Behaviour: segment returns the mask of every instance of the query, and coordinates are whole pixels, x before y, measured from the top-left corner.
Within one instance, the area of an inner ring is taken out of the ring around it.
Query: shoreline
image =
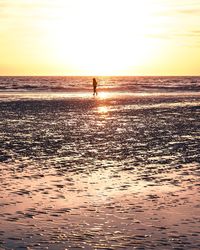
[[[162,92],[155,92],[139,91],[135,92],[131,91],[132,92],[126,91],[99,91],[97,96],[93,96],[93,93],[90,91],[73,91],[67,92],[43,91],[0,91],[0,101],[5,99],[6,98],[10,98],[18,100],[28,99],[32,100],[43,99],[43,100],[48,99],[64,99],[77,99],[75,98],[82,99],[98,99],[96,100],[109,99],[140,98],[160,98],[175,97],[179,98],[184,97],[200,97],[200,92],[190,91],[184,91]]]

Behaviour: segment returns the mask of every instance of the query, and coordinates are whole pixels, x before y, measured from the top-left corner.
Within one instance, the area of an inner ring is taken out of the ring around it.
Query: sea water
[[[98,84],[98,88],[109,91],[115,91],[113,90],[124,91],[130,91],[139,92],[143,91],[147,92],[152,91],[200,91],[200,77],[189,77],[191,76],[183,77],[130,77],[97,77]],[[26,77],[28,76],[8,77],[0,77],[0,91],[87,91],[91,89],[92,83],[92,77],[74,77],[64,76],[60,77],[54,76],[44,77],[38,76]]]

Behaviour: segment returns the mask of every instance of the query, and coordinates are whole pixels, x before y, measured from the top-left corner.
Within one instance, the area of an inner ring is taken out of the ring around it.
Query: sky
[[[200,75],[200,0],[0,0],[0,75],[125,75]]]

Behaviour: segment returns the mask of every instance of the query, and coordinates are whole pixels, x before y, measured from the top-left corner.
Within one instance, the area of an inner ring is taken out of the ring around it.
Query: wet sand
[[[200,156],[199,152],[200,144],[200,95],[184,94],[180,94],[110,96],[105,94],[96,98],[88,96],[43,95],[39,98],[23,96],[21,97],[10,94],[10,98],[1,98],[0,109],[0,249],[158,249],[200,249]]]

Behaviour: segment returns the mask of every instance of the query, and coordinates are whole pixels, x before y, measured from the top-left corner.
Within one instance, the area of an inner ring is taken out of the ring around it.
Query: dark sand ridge
[[[0,181],[0,246],[4,249],[78,249],[82,248],[89,249],[200,249],[199,233],[200,219],[199,175],[200,117],[200,98],[196,95],[178,96],[159,96],[120,98],[78,98],[74,97],[63,99],[49,98],[38,100],[21,100],[6,102],[2,100],[0,104],[0,141],[1,147],[0,158],[1,162]]]

